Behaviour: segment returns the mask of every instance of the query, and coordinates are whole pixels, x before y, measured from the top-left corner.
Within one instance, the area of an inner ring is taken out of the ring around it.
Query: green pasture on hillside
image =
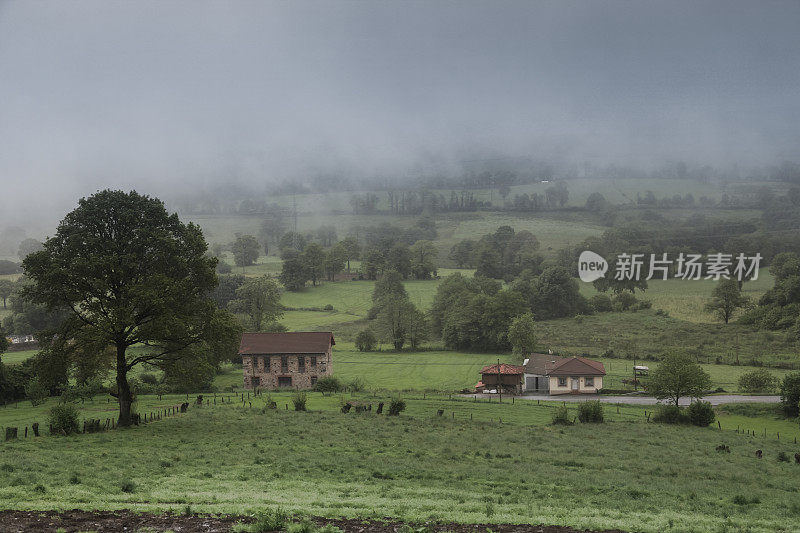
[[[793,456],[800,448],[783,440],[751,437],[713,428],[673,427],[644,422],[643,410],[605,408],[611,423],[555,427],[547,425],[553,406],[439,399],[408,400],[408,409],[399,417],[338,412],[339,398],[311,394],[307,412],[285,411],[288,395],[274,395],[278,410],[263,409],[266,395],[246,403],[208,405],[135,428],[68,437],[31,438],[0,444],[0,507],[7,509],[122,509],[182,512],[188,504],[193,512],[250,513],[278,506],[295,513],[380,519],[386,517],[415,522],[443,520],[470,523],[545,523],[597,529],[616,528],[641,532],[747,530],[755,532],[792,531],[800,517],[800,466],[776,460],[780,451]],[[720,442],[729,445],[731,454],[714,451]],[[367,403],[389,398],[359,397]],[[763,449],[764,459],[755,458],[754,449]],[[181,399],[164,398],[164,407]],[[0,407],[0,417],[14,409]],[[484,410],[491,415],[485,419],[477,416]]]

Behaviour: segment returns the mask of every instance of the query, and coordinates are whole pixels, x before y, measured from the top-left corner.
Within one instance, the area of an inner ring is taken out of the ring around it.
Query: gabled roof
[[[541,376],[548,375],[549,371],[553,369],[556,365],[558,363],[564,360],[563,358],[548,354],[531,353],[524,365],[525,372],[530,374],[543,375]]]
[[[556,376],[574,375],[589,376],[600,376],[606,374],[603,363],[580,357],[572,357],[556,363],[552,370],[549,371],[549,375]]]
[[[526,373],[547,376],[562,376],[567,375],[598,376],[606,374],[604,366],[601,362],[595,361],[581,357],[564,358],[546,354],[530,354],[529,358],[524,367]]]
[[[499,365],[499,374],[508,375],[513,375],[522,374],[524,371],[524,367],[517,365],[512,365],[503,363]],[[498,374],[498,365],[494,364],[482,368],[481,374]]]
[[[289,354],[310,353],[319,354],[326,353],[331,345],[336,345],[332,332],[291,332],[287,333],[243,333],[240,344],[239,355],[254,354]]]

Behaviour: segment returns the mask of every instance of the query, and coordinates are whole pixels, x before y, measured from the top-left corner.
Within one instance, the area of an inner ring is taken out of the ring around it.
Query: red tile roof
[[[238,354],[287,354],[306,353],[319,354],[326,353],[331,345],[335,345],[333,334],[329,332],[292,332],[288,333],[243,333]]]
[[[523,374],[524,370],[524,367],[516,365],[504,364],[499,364],[500,370],[499,374],[508,375],[512,375]],[[482,368],[481,374],[498,374],[498,365],[494,364]]]
[[[580,357],[572,357],[556,362],[555,366],[548,372],[548,375],[555,376],[578,375],[600,376],[606,374],[603,363]]]

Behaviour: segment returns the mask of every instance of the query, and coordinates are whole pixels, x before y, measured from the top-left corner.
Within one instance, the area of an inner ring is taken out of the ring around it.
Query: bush
[[[289,515],[282,509],[276,509],[260,513],[255,516],[255,522],[251,524],[236,523],[231,531],[243,533],[265,533],[275,531],[284,531],[289,521]]]
[[[347,384],[347,389],[351,392],[360,392],[364,390],[365,384],[362,378],[356,377]]]
[[[49,414],[49,422],[53,434],[68,435],[79,432],[79,415],[78,410],[72,403],[59,403],[50,409]]]
[[[218,274],[230,274],[232,271],[232,266],[229,264],[223,261],[219,261],[216,267],[216,270]]]
[[[358,333],[355,340],[355,345],[358,350],[362,352],[374,350],[377,343],[377,339],[372,331],[368,329],[365,329]]]
[[[129,480],[123,480],[121,483],[120,487],[122,492],[127,493],[131,493],[135,492],[136,488],[136,484],[133,481]]]
[[[152,373],[142,373],[139,377],[140,381],[144,384],[151,385],[158,385],[160,381],[156,375]]]
[[[37,406],[45,402],[49,395],[48,389],[42,385],[38,377],[33,377],[28,382],[25,387],[26,398],[30,401],[32,406]]]
[[[306,393],[303,391],[295,391],[292,397],[292,402],[294,406],[294,411],[307,411],[306,407],[307,397]]]
[[[334,310],[334,306],[331,304],[326,304],[323,308],[323,310],[328,311],[332,311]]]
[[[653,421],[661,423],[674,424],[685,424],[689,422],[688,417],[679,406],[672,404],[667,405],[660,405],[657,409],[655,414],[653,417]]]
[[[552,420],[552,424],[557,425],[572,425],[572,421],[569,416],[569,412],[566,405],[560,405],[556,410],[553,415]]]
[[[595,312],[608,312],[612,311],[613,307],[612,301],[610,297],[604,294],[597,294],[590,299],[591,306]]]
[[[342,388],[341,382],[336,377],[332,376],[324,376],[320,377],[315,385],[314,390],[319,392],[326,393],[332,393],[339,392]]]
[[[604,422],[603,406],[599,400],[580,402],[578,412],[578,419],[583,423],[600,423]]]
[[[800,411],[798,405],[800,401],[800,372],[793,372],[784,377],[781,387],[781,401],[785,414],[790,417],[797,417]]]
[[[710,402],[696,401],[691,403],[687,410],[688,419],[691,424],[702,427],[706,427],[715,421],[715,413]]]
[[[404,400],[400,399],[395,399],[390,402],[388,413],[389,416],[397,416],[406,409],[406,404]]]
[[[628,292],[622,292],[614,297],[613,300],[612,307],[614,311],[627,311],[634,307],[637,302],[636,297],[632,294]]]
[[[742,374],[739,379],[739,387],[742,392],[754,393],[765,392],[771,392],[777,389],[780,381],[774,375],[764,368],[762,368]]]

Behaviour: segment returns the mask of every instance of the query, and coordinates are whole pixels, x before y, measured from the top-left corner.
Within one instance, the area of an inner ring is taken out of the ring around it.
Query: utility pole
[[[297,216],[296,199],[294,191],[292,194],[293,204],[293,222],[292,243],[292,247],[296,250],[298,250],[297,233]]]
[[[498,377],[498,379],[497,377],[498,385],[499,399],[499,403],[502,403],[502,393],[501,372],[500,361],[498,357],[497,363]]]

